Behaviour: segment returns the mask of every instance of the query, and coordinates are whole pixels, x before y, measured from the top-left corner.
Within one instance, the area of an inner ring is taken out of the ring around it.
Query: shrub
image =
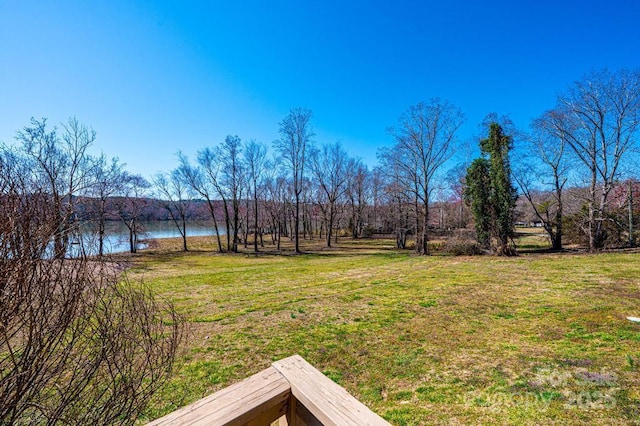
[[[55,209],[59,207],[28,173],[16,173],[16,161],[7,161],[0,150],[0,424],[133,424],[154,393],[170,375],[181,335],[181,321],[171,304],[158,302],[145,286],[121,280],[116,267],[104,258],[91,259],[86,257],[70,258],[56,256],[51,246],[64,224],[51,219],[62,216]]]
[[[441,249],[445,253],[457,256],[471,256],[483,254],[483,252],[479,244],[474,240],[453,237],[446,240]]]

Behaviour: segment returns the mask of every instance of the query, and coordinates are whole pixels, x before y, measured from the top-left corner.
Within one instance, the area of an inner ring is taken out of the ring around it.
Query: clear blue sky
[[[146,176],[175,167],[177,150],[193,155],[200,148],[217,144],[228,134],[269,143],[278,137],[278,123],[293,106],[312,109],[318,142],[342,141],[350,153],[375,165],[377,148],[392,143],[386,130],[409,105],[435,97],[449,100],[464,111],[468,119],[460,135],[465,140],[478,133],[478,125],[487,113],[509,114],[518,126],[527,126],[530,120],[554,105],[556,95],[591,69],[640,66],[640,4],[637,0],[579,1],[349,1],[138,1],[0,0],[0,141],[11,143],[16,131],[29,123],[30,116],[47,117],[53,125],[73,116],[97,130],[97,148],[126,162],[129,170]]]

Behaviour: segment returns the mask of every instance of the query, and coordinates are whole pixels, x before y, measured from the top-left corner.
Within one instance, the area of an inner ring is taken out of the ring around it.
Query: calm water
[[[129,232],[126,226],[120,222],[107,222],[104,249],[105,253],[113,253],[129,251]],[[175,224],[171,221],[148,221],[140,223],[145,231],[138,236],[139,240],[180,237],[181,236]],[[187,222],[187,236],[213,236],[215,233],[212,222]],[[97,252],[97,237],[94,232],[86,231],[83,236],[84,240],[89,242],[92,251]],[[139,249],[145,249],[144,243],[139,243]],[[220,228],[220,233],[223,234],[224,230]],[[94,245],[90,241],[95,241]]]

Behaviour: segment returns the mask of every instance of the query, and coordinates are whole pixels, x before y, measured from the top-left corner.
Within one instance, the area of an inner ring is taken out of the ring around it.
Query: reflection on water
[[[129,251],[129,229],[121,222],[112,221],[106,223],[106,234],[104,240],[104,253],[113,253]],[[138,236],[138,240],[180,237],[182,236],[172,221],[145,221],[139,223],[143,230]],[[194,236],[213,236],[215,232],[212,222],[204,221],[195,221],[191,222],[187,222],[187,237]],[[98,249],[97,232],[88,225],[82,237],[87,253],[92,254],[97,253]],[[144,242],[139,242],[138,248],[142,249],[145,248]],[[71,252],[76,251],[72,244]],[[225,231],[220,229],[221,235]]]

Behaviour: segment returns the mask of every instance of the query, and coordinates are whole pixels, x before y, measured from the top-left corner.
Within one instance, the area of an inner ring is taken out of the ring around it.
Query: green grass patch
[[[298,353],[394,425],[443,424],[548,424],[634,424],[640,416],[640,327],[626,320],[626,316],[640,316],[640,253],[573,254],[527,254],[515,258],[430,256],[420,257],[406,251],[395,251],[392,241],[344,241],[333,248],[299,256],[253,255],[219,255],[206,251],[183,254],[176,251],[151,252],[137,257],[131,275],[141,278],[161,296],[172,301],[186,319],[188,332],[173,378],[154,398],[146,418],[158,417],[268,367],[272,361]],[[542,236],[528,234],[530,245],[542,244]]]
[[[422,302],[419,303],[420,306],[426,308],[434,307],[437,306],[437,301],[432,299],[428,300],[426,300]]]

